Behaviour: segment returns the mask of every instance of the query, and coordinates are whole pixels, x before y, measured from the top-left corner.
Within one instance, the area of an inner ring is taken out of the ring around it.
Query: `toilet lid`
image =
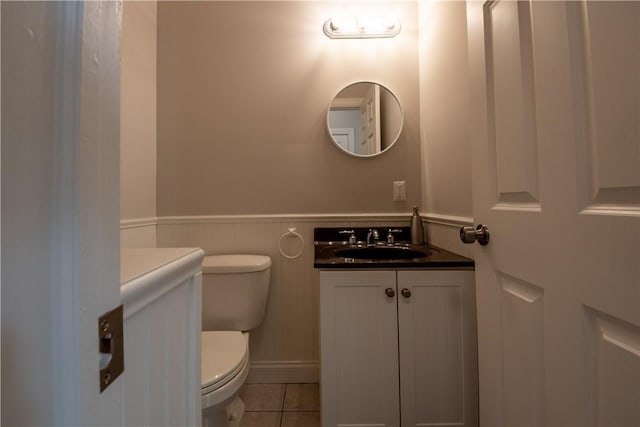
[[[245,273],[262,271],[267,269],[272,265],[270,256],[256,255],[238,254],[240,255],[213,255],[204,257],[202,265],[202,272],[205,274],[219,273],[217,274],[228,273]]]
[[[203,331],[201,335],[201,379],[202,389],[210,390],[222,385],[235,376],[242,368],[246,362],[248,356],[247,345],[247,341],[241,331]]]

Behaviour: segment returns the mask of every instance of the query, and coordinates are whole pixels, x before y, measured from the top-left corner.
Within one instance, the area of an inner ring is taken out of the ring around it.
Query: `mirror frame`
[[[327,109],[326,118],[326,129],[329,136],[334,145],[341,151],[351,156],[358,158],[370,158],[379,156],[388,151],[396,144],[402,133],[405,119],[404,114],[404,110],[398,97],[393,91],[383,84],[368,80],[359,80],[348,84],[343,87],[333,96]],[[330,120],[331,108],[338,94],[339,94],[347,88],[358,83],[366,83],[375,84],[388,91],[396,101],[399,107],[401,120],[397,133],[390,144],[385,149],[373,154],[360,154],[352,152],[348,150],[336,141],[331,131]]]

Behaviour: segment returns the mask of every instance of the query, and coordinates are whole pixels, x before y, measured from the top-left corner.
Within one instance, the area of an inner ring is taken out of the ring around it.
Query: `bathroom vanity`
[[[400,426],[435,425],[473,426],[478,424],[477,355],[476,319],[473,261],[431,245],[407,245],[408,228],[379,228],[380,242],[366,242],[367,229],[316,229],[314,268],[320,269],[320,314],[322,426]],[[387,240],[389,229],[394,237]]]

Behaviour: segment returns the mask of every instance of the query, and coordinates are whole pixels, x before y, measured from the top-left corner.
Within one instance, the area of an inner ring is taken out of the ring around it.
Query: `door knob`
[[[411,296],[411,291],[407,288],[403,288],[401,291],[402,296],[406,298],[410,298]]]
[[[395,296],[395,290],[392,288],[386,288],[385,292],[387,296],[387,297],[392,298]]]
[[[488,228],[482,224],[478,224],[475,229],[469,226],[467,227],[462,227],[460,230],[460,238],[463,243],[468,244],[472,243],[477,242],[482,245],[486,245],[489,243],[490,235]]]

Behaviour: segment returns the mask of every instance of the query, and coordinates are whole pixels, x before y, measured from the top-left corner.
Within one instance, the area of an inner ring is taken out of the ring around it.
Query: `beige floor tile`
[[[306,411],[302,412],[282,412],[282,420],[281,427],[320,427],[320,412],[316,411]]]
[[[281,419],[281,412],[245,412],[241,423],[241,427],[280,427]]]
[[[240,396],[244,403],[246,411],[281,411],[283,407],[283,404],[285,388],[285,384],[246,384],[243,388]]]
[[[306,410],[319,411],[320,407],[319,398],[319,385],[317,384],[287,384],[286,389],[284,405],[284,410],[287,411],[293,410],[294,411]]]

